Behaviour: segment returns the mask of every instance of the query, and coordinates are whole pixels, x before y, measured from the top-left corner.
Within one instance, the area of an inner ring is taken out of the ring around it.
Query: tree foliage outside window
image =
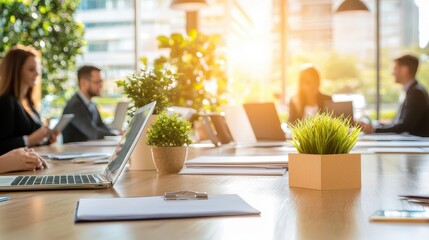
[[[42,96],[52,93],[64,100],[66,91],[69,87],[67,74],[75,68],[75,64],[76,56],[82,54],[82,48],[85,43],[83,38],[84,34],[84,25],[76,21],[73,16],[80,1],[72,0],[62,0],[58,1],[50,0],[0,0],[0,58],[5,55],[9,48],[17,44],[30,45],[41,51],[42,57]]]

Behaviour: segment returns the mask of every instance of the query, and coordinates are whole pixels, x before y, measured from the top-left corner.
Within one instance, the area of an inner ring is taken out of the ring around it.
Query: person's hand
[[[44,127],[41,127],[28,136],[28,138],[29,146],[33,146],[39,144],[39,143],[46,138],[50,137],[50,136],[52,132],[49,128],[42,126]],[[56,137],[55,138],[56,140]]]
[[[0,157],[0,172],[5,172],[25,170],[30,170],[43,169],[48,167],[46,162],[32,149],[26,148],[19,148],[11,151],[1,156]]]
[[[51,144],[57,141],[57,138],[60,133],[60,131],[56,130],[54,131],[52,131],[50,136],[49,139],[49,143]]]
[[[358,121],[357,123],[361,128],[363,132],[367,134],[374,133],[374,129],[371,124],[368,124],[361,121]]]

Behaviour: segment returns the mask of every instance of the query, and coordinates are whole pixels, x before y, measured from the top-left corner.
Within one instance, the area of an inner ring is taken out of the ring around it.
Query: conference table
[[[283,176],[245,176],[171,175],[158,176],[156,171],[131,171],[126,168],[113,188],[96,190],[66,190],[1,192],[0,196],[12,196],[10,200],[0,203],[0,239],[429,239],[429,223],[369,222],[369,216],[378,209],[428,209],[425,205],[409,203],[398,198],[399,194],[418,193],[429,193],[429,154],[362,154],[362,189],[321,191],[288,187],[288,173]],[[206,191],[209,195],[228,194],[237,194],[252,206],[261,211],[260,215],[247,216],[125,221],[75,223],[74,218],[77,201],[82,198],[109,198],[155,196],[163,195],[165,192],[178,190]],[[288,153],[282,148],[229,148],[191,147],[189,151],[189,158],[204,155],[218,156],[249,155],[282,155],[286,157]],[[105,164],[75,163],[64,161],[49,161],[50,168],[36,172],[28,171],[18,173],[31,175],[40,174],[89,173],[98,173],[103,171]],[[113,152],[113,147],[82,147],[71,145],[58,145],[37,148],[37,151],[62,152],[68,151]]]

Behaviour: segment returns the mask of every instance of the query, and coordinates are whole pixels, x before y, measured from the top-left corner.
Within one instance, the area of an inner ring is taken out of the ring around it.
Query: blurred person
[[[0,156],[0,173],[13,172],[11,171],[33,170],[42,169],[47,168],[47,164],[33,149],[23,148],[19,148],[10,151]]]
[[[2,117],[0,117],[0,154],[3,154],[13,149],[28,146],[35,146],[47,143],[55,143],[58,132],[51,131],[48,127],[44,126],[40,118],[39,114],[35,109],[32,97],[32,91],[39,73],[35,51],[32,47],[16,46],[10,49],[2,60],[0,66],[0,106]]]
[[[289,117],[288,122],[291,124],[295,124],[297,120],[301,120],[307,117],[316,115],[319,111],[323,111],[326,102],[332,102],[331,96],[325,95],[320,92],[320,76],[319,72],[313,64],[307,64],[303,66],[300,72],[299,77],[297,94],[292,98],[289,104]]]
[[[68,102],[62,114],[74,114],[74,117],[71,122],[67,125],[63,131],[63,143],[102,139],[106,136],[114,136],[119,133],[115,130],[111,129],[105,125],[95,104],[91,101],[93,97],[100,96],[103,84],[103,80],[101,77],[101,69],[94,66],[82,66],[78,71],[78,80],[79,90]]]
[[[419,60],[416,56],[410,55],[403,55],[393,60],[394,62],[393,74],[396,83],[402,85],[403,93],[401,94],[403,99],[396,115],[390,124],[382,124],[375,127],[368,123],[360,122],[359,123],[365,133],[408,133],[412,135],[428,137],[429,135],[429,101],[428,94],[424,87],[416,81],[416,75],[418,68]]]

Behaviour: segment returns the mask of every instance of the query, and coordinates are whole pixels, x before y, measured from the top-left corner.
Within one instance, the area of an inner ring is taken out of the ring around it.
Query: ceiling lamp
[[[360,0],[345,0],[337,7],[336,12],[355,11],[359,10],[364,11],[369,11],[368,7]]]
[[[188,12],[193,11],[197,11],[209,5],[207,3],[205,0],[173,0],[171,3],[170,7],[173,9],[186,11]]]

